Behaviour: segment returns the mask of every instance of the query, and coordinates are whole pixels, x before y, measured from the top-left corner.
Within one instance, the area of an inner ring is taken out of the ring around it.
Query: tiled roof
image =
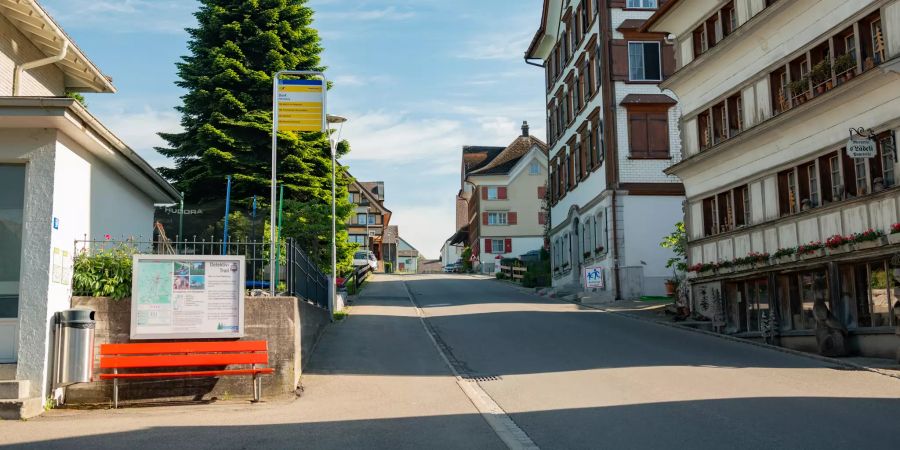
[[[520,136],[488,163],[482,167],[471,171],[474,174],[501,174],[506,173],[525,155],[535,146],[545,153],[548,151],[547,145],[541,140],[530,135],[528,136]]]
[[[673,105],[678,102],[665,94],[627,94],[620,103],[622,105]]]
[[[475,146],[463,146],[463,161],[465,165],[465,174],[471,173],[473,171],[485,166],[495,159],[505,148],[503,147]]]
[[[396,244],[399,237],[399,233],[398,226],[388,226],[384,233],[383,244]]]

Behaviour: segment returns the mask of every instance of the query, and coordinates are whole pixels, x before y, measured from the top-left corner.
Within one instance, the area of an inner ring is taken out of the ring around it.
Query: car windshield
[[[367,255],[366,252],[356,252],[354,256],[354,259],[367,259]]]

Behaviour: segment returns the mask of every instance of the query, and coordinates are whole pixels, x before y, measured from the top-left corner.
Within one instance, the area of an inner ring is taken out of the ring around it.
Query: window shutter
[[[506,200],[507,198],[507,188],[505,187],[499,187],[497,188],[498,192],[498,199],[502,200]]]
[[[488,198],[488,187],[486,186],[482,186],[481,189],[481,196],[482,200],[487,200]]]
[[[546,214],[542,212],[538,213],[538,221],[540,225],[545,225],[546,223]]]
[[[509,225],[517,225],[517,213],[515,212],[509,212],[507,216],[507,221]]]
[[[512,241],[510,238],[506,238],[504,243],[505,245],[505,249],[504,253],[512,253]]]
[[[638,157],[644,157],[648,156],[647,127],[647,113],[641,112],[628,112],[629,136],[629,147],[631,156]]]
[[[488,225],[489,221],[487,212],[483,212],[485,213],[482,213],[483,221],[482,220],[483,225]]]
[[[538,198],[540,199],[544,199],[546,196],[547,189],[545,186],[542,186],[538,187]]]
[[[673,45],[662,45],[662,52],[661,57],[662,63],[663,79],[666,79],[674,73],[676,64],[675,61],[675,53]]]
[[[612,79],[616,81],[627,81],[629,77],[629,68],[628,45],[626,40],[611,40],[611,55]]]
[[[647,146],[648,156],[660,158],[669,158],[668,116],[666,112],[655,112],[653,113],[647,113],[647,131],[648,141]]]
[[[485,239],[484,250],[484,254],[489,254],[493,253],[492,243],[491,239]]]

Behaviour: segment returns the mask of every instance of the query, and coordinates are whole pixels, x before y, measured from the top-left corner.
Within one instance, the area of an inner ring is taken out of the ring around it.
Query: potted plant
[[[823,247],[824,246],[821,241],[812,241],[808,243],[798,246],[796,250],[796,254],[802,259],[810,259],[820,257],[824,255]]]
[[[775,259],[778,264],[790,263],[795,261],[796,248],[788,247],[790,248],[783,248],[779,249],[773,254],[773,258]]]
[[[834,62],[834,71],[840,79],[845,82],[851,80],[855,75],[855,71],[856,63],[851,54],[847,53],[836,58]]]
[[[836,234],[826,239],[825,246],[825,250],[827,255],[831,255],[843,253],[849,250],[848,245],[854,240],[850,237],[846,237],[839,234]]]
[[[874,68],[875,64],[875,60],[870,56],[871,57],[867,57],[864,61],[864,69],[867,70]]]
[[[669,297],[675,297],[678,287],[681,281],[677,275],[673,271],[673,277],[666,280],[665,283],[666,295]]]
[[[793,99],[797,101],[798,104],[801,104],[805,102],[807,98],[804,94],[807,93],[808,95],[809,83],[809,79],[806,77],[802,77],[800,80],[794,81],[789,84],[789,88],[791,92]]]
[[[890,244],[896,244],[900,243],[900,223],[895,223],[891,225],[891,230],[888,236],[888,240]]]
[[[863,232],[854,234],[852,237],[852,241],[856,250],[861,250],[873,248],[883,245],[883,241],[884,233],[880,230],[869,228]]]
[[[589,259],[592,255],[593,254],[589,251],[585,251],[583,254],[584,259]]]
[[[813,66],[810,75],[816,90],[817,95],[820,95],[832,87],[826,85],[826,83],[831,80],[831,67],[828,60],[823,60]]]

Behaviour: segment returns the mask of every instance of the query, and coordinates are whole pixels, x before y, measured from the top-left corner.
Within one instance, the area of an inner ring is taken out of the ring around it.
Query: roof
[[[373,182],[359,182],[360,185],[380,200],[384,199],[384,181],[375,181]]]
[[[385,229],[384,233],[383,244],[397,244],[399,237],[399,231],[398,226],[389,226]]]
[[[659,7],[655,13],[649,18],[648,18],[640,28],[640,32],[652,32],[651,28],[675,6],[681,1],[679,0],[669,0]]]
[[[110,79],[101,72],[98,67],[91,62],[75,44],[35,0],[0,0],[0,14],[29,39],[43,53],[47,56],[59,55],[64,46],[68,45],[65,57],[60,61],[54,64],[64,72],[64,81],[66,89],[70,91],[83,92],[114,93],[115,89]]]
[[[525,52],[525,58],[529,59],[533,58],[534,51],[541,41],[546,31],[546,25],[548,16],[549,0],[543,0],[542,14],[539,27]]]
[[[506,147],[476,146],[463,146],[464,176],[487,165],[503,151]]]
[[[627,94],[620,103],[620,105],[672,105],[677,104],[677,101],[664,94]]]
[[[412,257],[416,257],[420,256],[420,252],[413,246],[407,242],[407,241],[400,237],[398,237],[399,242],[408,247],[408,250],[398,250],[397,254],[399,256]]]
[[[626,19],[615,29],[618,31],[635,31],[639,30],[646,20],[643,19]]]
[[[547,145],[539,139],[531,135],[526,136],[519,136],[508,146],[489,162],[481,167],[470,172],[472,174],[482,175],[495,174],[504,174],[509,172],[523,156],[525,156],[533,147],[537,146],[540,150],[546,154],[548,150]]]

